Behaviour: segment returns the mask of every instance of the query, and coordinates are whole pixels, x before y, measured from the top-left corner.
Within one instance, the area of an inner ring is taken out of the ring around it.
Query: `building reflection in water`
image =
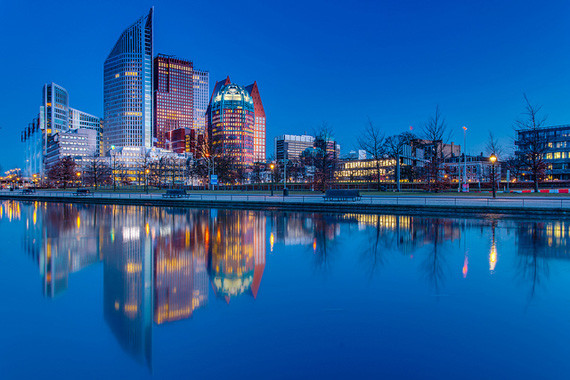
[[[533,298],[539,287],[549,277],[549,261],[553,259],[570,259],[570,248],[568,248],[570,233],[570,225],[569,221],[559,220],[557,221],[531,221],[518,223],[516,227],[516,246],[518,257],[518,269],[519,278],[528,286],[529,294],[529,298]]]
[[[229,303],[231,297],[245,293],[249,293],[256,298],[265,266],[266,244],[266,219],[259,212],[251,211],[239,211],[221,210],[216,212],[211,221],[212,231],[212,237],[209,245],[208,270],[214,291],[217,297],[223,298]]]
[[[67,289],[69,275],[95,263],[103,262],[103,307],[104,319],[124,350],[138,361],[152,368],[152,325],[190,318],[195,311],[208,305],[209,283],[215,295],[229,302],[231,297],[247,294],[257,297],[265,267],[266,243],[266,218],[263,213],[251,211],[204,211],[181,209],[108,205],[102,206],[47,203],[33,203],[22,207],[27,229],[23,242],[25,250],[34,260],[42,277],[45,297],[55,297]],[[1,206],[0,222],[3,218],[10,220],[20,217],[20,202],[3,202]]]
[[[103,278],[103,310],[105,320],[123,348],[127,352],[139,362],[143,362],[152,368],[152,332],[153,310],[153,288],[152,277],[153,273],[152,244],[151,236],[146,233],[145,226],[149,216],[149,209],[123,206],[106,206],[110,212],[104,212],[104,230],[102,234]]]
[[[152,369],[152,326],[190,318],[208,304],[210,286],[216,298],[229,302],[234,297],[242,295],[258,296],[265,269],[267,248],[277,253],[282,246],[304,247],[305,252],[313,257],[316,266],[328,270],[334,267],[334,258],[352,245],[352,241],[340,243],[345,232],[349,237],[354,225],[365,238],[356,240],[362,245],[354,248],[369,275],[387,265],[386,255],[398,255],[410,258],[436,291],[443,285],[446,275],[457,272],[467,276],[468,266],[483,258],[491,273],[497,271],[499,231],[514,232],[518,264],[517,276],[528,284],[531,297],[535,294],[541,282],[548,278],[548,260],[569,257],[568,240],[570,223],[562,221],[514,221],[507,219],[462,219],[418,217],[406,215],[328,214],[289,212],[268,212],[237,210],[201,210],[109,205],[77,205],[5,201],[0,203],[0,223],[23,219],[25,223],[24,247],[41,274],[43,294],[47,297],[59,296],[69,285],[69,275],[95,263],[103,263],[103,301],[104,319],[124,350],[138,361]],[[465,242],[465,231],[477,234],[491,233],[491,240],[480,239],[485,245],[483,255],[461,249],[457,243]],[[456,256],[457,269],[449,268],[445,262]]]

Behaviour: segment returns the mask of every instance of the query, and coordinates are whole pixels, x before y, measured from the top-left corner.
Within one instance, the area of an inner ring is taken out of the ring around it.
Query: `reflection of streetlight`
[[[493,221],[492,226],[492,243],[490,252],[489,257],[489,269],[491,273],[493,273],[495,269],[497,261],[497,250],[495,236],[495,230],[497,225],[497,221]]]
[[[496,198],[495,179],[495,163],[497,160],[497,158],[495,154],[494,153],[490,155],[490,160],[492,164],[492,186],[493,198]]]

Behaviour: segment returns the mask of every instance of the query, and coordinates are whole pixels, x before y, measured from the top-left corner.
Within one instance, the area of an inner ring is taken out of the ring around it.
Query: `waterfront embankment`
[[[494,198],[486,196],[457,196],[383,195],[363,196],[359,201],[325,201],[322,195],[292,195],[288,196],[239,193],[222,194],[210,193],[189,193],[185,198],[164,198],[162,194],[97,192],[87,195],[77,195],[70,191],[40,191],[30,194],[24,194],[19,191],[0,191],[0,200],[8,200],[96,204],[142,205],[153,206],[199,208],[221,208],[321,212],[380,213],[388,212],[414,214],[443,213],[452,216],[456,214],[504,214],[527,215],[558,215],[570,216],[570,197],[533,197],[529,196]]]

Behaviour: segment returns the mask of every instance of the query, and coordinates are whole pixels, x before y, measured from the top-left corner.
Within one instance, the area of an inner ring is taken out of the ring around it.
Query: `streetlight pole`
[[[147,195],[148,193],[148,178],[149,170],[148,167],[145,171],[145,191]]]
[[[468,181],[467,182],[466,164],[466,135],[467,127],[463,126],[464,134],[464,161],[463,180],[466,185]],[[462,191],[464,190],[463,188]]]
[[[495,154],[494,153],[490,155],[490,160],[492,164],[492,188],[493,198],[496,198],[495,179],[495,163],[497,160],[497,158]]]
[[[273,185],[274,179],[274,164],[272,163],[270,164],[271,174],[271,186],[270,184],[271,192],[271,196],[275,195],[274,194],[273,192],[274,190],[274,183]]]
[[[286,175],[286,169],[287,163],[290,161],[287,159],[283,159],[284,171],[284,181],[283,196],[288,195],[286,183],[287,176]]]

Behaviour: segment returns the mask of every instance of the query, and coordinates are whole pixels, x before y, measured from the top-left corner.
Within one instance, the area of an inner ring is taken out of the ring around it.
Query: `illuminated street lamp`
[[[495,154],[494,153],[490,155],[490,160],[492,164],[492,188],[493,198],[496,198],[495,179],[495,164],[497,160],[497,158]]]
[[[275,195],[274,194],[273,191],[274,191],[273,187],[274,177],[274,169],[275,165],[272,163],[270,164],[271,174],[271,182],[272,182],[270,186],[271,190],[271,196]]]
[[[78,183],[79,181],[79,183],[81,187],[81,172],[77,172],[76,174],[77,178]]]
[[[145,171],[145,191],[147,195],[148,193],[148,175],[150,172],[151,171],[147,168]]]

